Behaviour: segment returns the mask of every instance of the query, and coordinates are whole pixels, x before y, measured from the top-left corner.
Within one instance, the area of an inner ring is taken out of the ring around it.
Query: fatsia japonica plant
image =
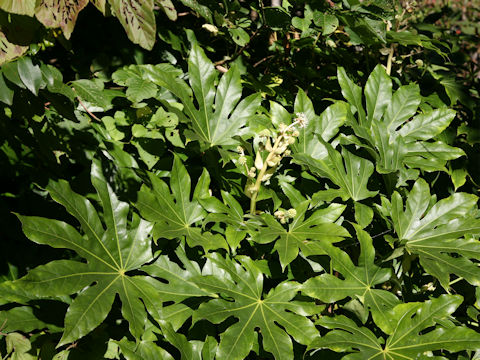
[[[480,310],[480,214],[477,195],[456,189],[449,177],[449,162],[467,155],[445,132],[457,112],[421,94],[421,84],[401,84],[378,64],[366,78],[364,86],[358,85],[340,65],[337,70],[338,96],[319,103],[299,88],[293,100],[265,98],[267,94],[246,89],[241,62],[219,70],[190,32],[191,45],[185,68],[170,63],[129,65],[114,71],[108,79],[76,79],[66,83],[52,66],[24,60],[12,64],[23,74],[9,83],[37,96],[64,95],[73,106],[74,121],[57,112],[55,102],[47,104],[45,124],[34,128],[33,134],[51,126],[67,143],[56,161],[72,156],[67,139],[80,133],[96,144],[82,155],[82,162],[88,164],[90,177],[82,175],[82,185],[58,178],[34,189],[58,216],[43,215],[41,210],[15,213],[26,237],[35,243],[58,249],[47,261],[27,270],[25,275],[0,282],[0,323],[7,340],[0,351],[12,359],[73,359],[79,356],[114,359],[236,359],[477,359],[480,348],[479,318]],[[123,2],[109,1],[113,9]],[[28,72],[39,78],[29,82]],[[50,316],[53,305],[57,318]]]

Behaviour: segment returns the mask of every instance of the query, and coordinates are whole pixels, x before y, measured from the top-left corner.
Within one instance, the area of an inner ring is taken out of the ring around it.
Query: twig
[[[88,110],[88,109],[85,105],[81,100],[79,96],[77,94],[77,97],[76,97],[80,104],[91,117],[96,120],[100,122],[102,121],[98,118],[98,117]],[[75,87],[74,89],[72,86],[72,90],[76,93]]]
[[[228,61],[232,61],[234,60],[239,56],[240,56],[243,51],[249,46],[252,40],[259,32],[260,28],[256,30],[255,30],[253,34],[251,36],[248,42],[235,53],[231,58],[227,58],[216,62],[214,63],[217,67],[217,65],[222,65]]]
[[[384,235],[392,231],[391,229],[384,231],[378,234],[371,236],[372,240],[373,239],[380,236]]]
[[[262,63],[270,58],[274,57],[276,55],[271,55],[267,56],[257,62],[253,65],[254,68],[261,64]]]

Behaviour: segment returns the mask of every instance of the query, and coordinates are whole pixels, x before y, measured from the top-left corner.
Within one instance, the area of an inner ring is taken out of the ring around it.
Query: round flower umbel
[[[259,142],[254,157],[254,167],[248,168],[247,161],[243,148],[239,147],[238,151],[240,155],[237,161],[237,164],[245,167],[245,173],[248,178],[245,193],[251,199],[250,214],[256,213],[256,200],[261,187],[261,183],[270,180],[284,157],[289,156],[291,153],[288,147],[294,143],[300,134],[296,127],[303,128],[308,124],[308,120],[304,113],[296,113],[294,120],[289,126],[283,123],[278,126],[278,130],[272,130],[264,129],[258,135]]]

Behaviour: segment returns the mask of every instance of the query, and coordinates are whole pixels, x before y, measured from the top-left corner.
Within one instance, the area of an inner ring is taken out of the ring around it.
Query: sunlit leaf
[[[214,268],[212,275],[204,275],[193,280],[201,287],[227,298],[215,299],[202,304],[194,313],[194,321],[205,319],[214,323],[219,323],[233,316],[239,321],[230,326],[221,336],[216,356],[221,359],[244,360],[254,345],[256,328],[260,329],[263,339],[263,348],[274,355],[276,359],[293,359],[291,335],[298,343],[307,344],[316,336],[317,332],[313,323],[304,316],[320,311],[321,307],[306,303],[292,300],[299,289],[299,284],[292,282],[284,282],[263,295],[263,274],[251,259],[243,258],[239,264],[235,260],[224,259],[218,254],[212,254],[209,258]]]

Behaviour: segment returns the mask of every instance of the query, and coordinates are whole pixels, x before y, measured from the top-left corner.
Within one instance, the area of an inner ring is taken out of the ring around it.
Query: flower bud
[[[255,167],[259,170],[261,170],[263,167],[263,160],[261,155],[260,152],[257,152],[255,162]]]
[[[242,166],[246,164],[247,160],[248,159],[244,156],[240,156],[238,159],[238,164]]]
[[[270,152],[272,151],[272,147],[271,143],[270,138],[267,138],[267,140],[265,146],[265,151],[266,149],[269,153]]]
[[[297,211],[293,208],[289,208],[291,209],[287,210],[287,214],[286,212],[287,217],[292,218],[293,218],[297,215]]]

